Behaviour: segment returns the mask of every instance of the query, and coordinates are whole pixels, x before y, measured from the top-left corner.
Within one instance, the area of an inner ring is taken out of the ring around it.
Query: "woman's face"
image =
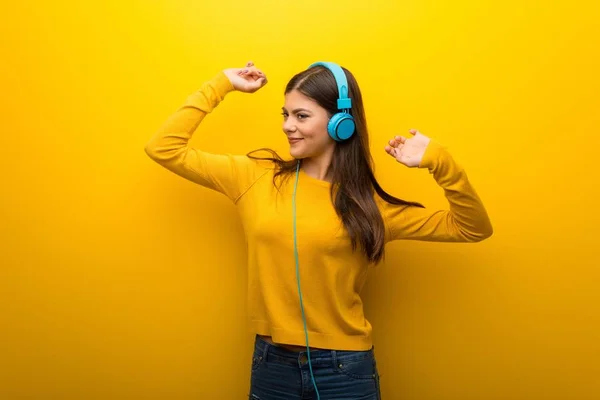
[[[329,135],[327,131],[327,125],[330,118],[326,110],[313,100],[296,90],[294,90],[285,95],[285,104],[282,108],[284,117],[283,130],[287,137],[290,144],[290,153],[294,158],[299,159],[310,157],[317,157],[328,151],[332,150],[336,143]]]

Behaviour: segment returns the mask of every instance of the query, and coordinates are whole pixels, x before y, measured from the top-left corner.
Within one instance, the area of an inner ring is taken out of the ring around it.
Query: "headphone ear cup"
[[[328,132],[331,137],[336,141],[340,142],[349,139],[353,134],[355,130],[355,126],[354,119],[349,113],[336,113],[331,118],[328,123]]]

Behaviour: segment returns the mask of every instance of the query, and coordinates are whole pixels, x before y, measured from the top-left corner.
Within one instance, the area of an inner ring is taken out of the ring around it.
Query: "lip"
[[[288,138],[288,141],[291,145],[291,143],[295,143],[300,141],[304,139],[298,138]]]

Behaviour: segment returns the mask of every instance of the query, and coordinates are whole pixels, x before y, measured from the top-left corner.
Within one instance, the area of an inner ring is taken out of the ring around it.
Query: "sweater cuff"
[[[208,113],[212,112],[215,107],[225,98],[226,94],[234,90],[235,90],[229,79],[223,71],[221,71],[210,79],[203,82],[199,89],[187,97],[184,105],[193,107]]]
[[[420,164],[419,168],[433,169],[437,164],[442,152],[446,150],[446,146],[443,145],[435,140],[430,138],[430,141],[426,149]]]
[[[209,82],[214,88],[219,97],[222,98],[228,93],[235,90],[234,86],[224,72],[225,71],[221,71],[213,77]]]

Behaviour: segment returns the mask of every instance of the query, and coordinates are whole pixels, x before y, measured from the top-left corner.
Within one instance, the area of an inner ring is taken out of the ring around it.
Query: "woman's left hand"
[[[389,141],[389,145],[385,147],[386,152],[396,159],[399,162],[409,167],[419,167],[426,149],[431,139],[422,134],[417,129],[410,129],[409,131],[413,136],[409,138],[401,136],[395,136],[395,138]]]

